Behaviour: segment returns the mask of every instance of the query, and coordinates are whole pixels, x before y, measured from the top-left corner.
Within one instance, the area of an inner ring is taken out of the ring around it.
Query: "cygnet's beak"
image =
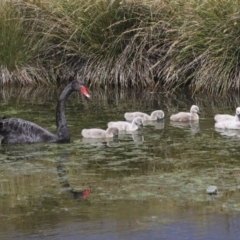
[[[201,115],[201,113],[199,109],[197,112],[198,115]]]

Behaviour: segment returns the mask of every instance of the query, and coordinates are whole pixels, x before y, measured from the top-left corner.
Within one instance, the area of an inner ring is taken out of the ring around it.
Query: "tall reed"
[[[5,0],[0,3],[1,7],[0,24],[0,63],[2,75],[7,77],[0,77],[0,83],[15,82],[23,83],[32,82],[60,82],[78,78],[95,87],[100,86],[108,86],[142,88],[162,88],[170,92],[182,86],[190,86],[193,92],[205,92],[217,94],[225,94],[233,90],[239,90],[240,84],[239,79],[239,37],[240,29],[239,0],[181,0],[84,0],[15,0],[9,1]]]
[[[4,0],[0,2],[0,72],[1,70],[0,79],[0,84],[15,83],[26,84],[38,82],[43,82],[47,81],[42,79],[47,76],[46,71],[35,61],[38,53],[38,51],[41,47],[41,36],[37,30],[35,22],[37,18],[35,16],[31,19],[27,19],[24,13],[14,1]]]

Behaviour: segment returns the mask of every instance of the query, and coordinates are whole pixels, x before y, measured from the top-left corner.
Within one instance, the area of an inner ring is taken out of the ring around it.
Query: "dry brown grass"
[[[190,1],[144,0],[132,1],[110,0],[90,0],[84,1],[80,0],[20,0],[8,1],[1,1],[1,13],[0,52],[0,84],[41,84],[51,82],[65,82],[79,77],[89,85],[96,87],[149,88],[154,89],[163,88],[170,93],[182,86],[190,86],[193,92],[207,92],[213,94],[225,94],[232,90],[239,91],[239,42],[240,24],[238,11],[240,3],[236,0],[224,1],[210,0]]]

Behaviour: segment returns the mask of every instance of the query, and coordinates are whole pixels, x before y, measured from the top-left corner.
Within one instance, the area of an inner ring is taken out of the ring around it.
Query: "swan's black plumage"
[[[0,142],[4,144],[25,143],[54,142],[70,142],[70,134],[67,125],[65,117],[65,102],[71,93],[75,91],[79,91],[88,98],[89,96],[82,82],[76,80],[71,82],[65,87],[60,96],[57,105],[56,112],[56,116],[57,134],[54,134],[36,124],[32,122],[17,118],[12,118],[0,119]]]

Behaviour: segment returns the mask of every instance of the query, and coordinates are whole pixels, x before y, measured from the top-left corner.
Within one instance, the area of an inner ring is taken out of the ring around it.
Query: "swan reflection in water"
[[[200,121],[196,121],[182,122],[174,122],[172,121],[170,122],[171,126],[180,128],[185,129],[190,129],[193,134],[195,134],[199,132],[200,131],[199,122]]]
[[[59,162],[58,160],[57,171],[60,181],[62,187],[66,192],[69,198],[75,200],[86,200],[88,196],[90,194],[90,190],[91,189],[87,188],[82,191],[78,191],[73,189],[70,185],[67,179],[65,170],[64,168],[63,159],[60,160]],[[64,158],[65,159],[68,157],[66,156],[62,158]]]
[[[88,145],[90,145],[95,147],[99,147],[106,146],[111,148],[116,147],[120,146],[119,145],[119,143],[118,138],[108,138],[102,139],[86,138],[82,138],[81,140],[83,144]]]
[[[123,132],[118,135],[118,138],[100,139],[99,139],[81,138],[82,143],[86,145],[90,145],[96,147],[101,147],[106,146],[112,148],[117,147],[120,145],[120,141],[123,140],[127,140],[131,139],[132,140],[136,143],[140,144],[144,142],[144,138],[142,134],[137,131],[136,132],[130,133],[125,133]]]
[[[229,137],[240,137],[240,130],[238,129],[225,129],[215,128],[215,131],[220,133],[221,135]]]
[[[123,141],[125,142],[130,140],[131,141],[135,142],[133,143],[142,144],[144,142],[144,138],[143,134],[141,130],[139,131],[140,130],[136,131],[135,131],[131,133],[129,132],[120,132],[120,135],[119,133],[118,138],[120,142]]]
[[[157,121],[146,121],[144,122],[144,126],[152,126],[156,129],[160,130],[164,128],[164,123],[165,125],[164,120],[159,120]]]
[[[137,132],[135,132],[131,134],[131,136],[134,142],[138,144],[142,144],[144,141],[144,137],[141,133]]]

